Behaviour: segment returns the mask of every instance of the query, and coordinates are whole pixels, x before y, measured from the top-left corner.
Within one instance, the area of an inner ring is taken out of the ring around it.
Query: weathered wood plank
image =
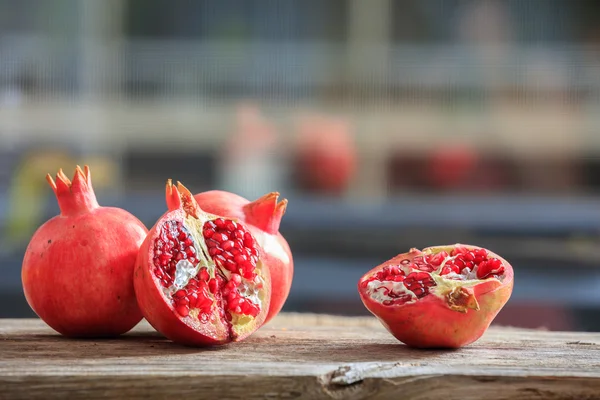
[[[456,351],[409,349],[398,342],[382,328],[374,318],[347,318],[327,316],[283,314],[244,342],[211,349],[188,348],[176,345],[164,339],[143,322],[123,338],[107,340],[70,340],[57,335],[38,320],[0,320],[0,398],[25,399],[46,398],[94,399],[115,397],[151,399],[185,394],[186,398],[223,398],[246,399],[272,398],[325,399],[329,398],[352,399],[374,398],[439,399],[600,399],[600,333],[550,332],[493,327],[478,343]]]

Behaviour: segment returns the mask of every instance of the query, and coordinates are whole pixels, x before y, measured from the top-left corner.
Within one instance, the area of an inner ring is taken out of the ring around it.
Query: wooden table
[[[203,349],[182,347],[165,340],[144,323],[122,338],[111,340],[71,340],[60,337],[38,320],[0,320],[0,399],[64,398],[69,399],[124,398],[155,399],[278,399],[433,399],[440,400],[463,399],[566,399],[581,400],[600,399],[600,333],[565,333],[502,328],[492,328],[479,342],[457,351],[427,351],[410,349],[399,343],[372,318],[348,318],[313,315],[284,314],[243,342],[217,348]]]

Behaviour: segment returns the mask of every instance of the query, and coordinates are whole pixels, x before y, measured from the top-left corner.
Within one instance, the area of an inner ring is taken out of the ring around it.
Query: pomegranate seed
[[[244,264],[247,262],[248,258],[247,256],[242,254],[237,254],[239,255],[235,255],[234,260],[237,264]]]
[[[225,251],[227,251],[233,248],[235,244],[234,243],[232,240],[227,240],[221,244],[221,248]]]
[[[189,305],[191,308],[195,308],[197,307],[198,299],[198,294],[196,293],[191,293],[188,297],[189,301]]]
[[[215,278],[213,278],[208,281],[208,285],[209,289],[212,294],[215,294],[217,290],[217,282]]]
[[[210,228],[214,230],[216,229],[216,223],[215,225],[214,221],[208,221],[205,223],[205,227],[208,228]]]
[[[204,281],[208,281],[210,278],[207,268],[203,267],[204,268],[201,268],[199,273],[198,275],[200,280]]]
[[[237,272],[237,264],[233,261],[229,259],[227,260],[225,260],[224,265],[225,268],[232,272]]]
[[[220,232],[216,232],[213,236],[212,240],[217,240],[221,245],[222,246],[224,242],[228,241],[229,239],[228,235],[226,233]]]
[[[234,283],[235,286],[239,286],[240,283],[241,285],[242,278],[241,280],[241,276],[235,273],[233,273],[230,278],[230,282]]]
[[[255,277],[255,273],[251,270],[245,270],[242,275],[244,278],[250,280],[254,278]]]
[[[177,303],[179,304],[177,305],[189,305],[190,302],[188,298],[186,297],[182,297],[184,298],[179,299]]]
[[[189,315],[189,307],[186,305],[182,305],[177,307],[176,308],[177,313],[183,317],[185,317]]]
[[[185,296],[186,296],[186,291],[182,289],[176,291],[174,295],[172,296],[177,298],[181,298]]]
[[[231,290],[233,291],[230,291],[227,297],[227,301],[230,302],[231,302],[236,299],[239,299],[240,297],[237,291],[235,290]]]
[[[197,304],[201,307],[205,308],[206,307],[210,307],[211,303],[212,305],[212,301],[211,299],[206,292],[201,292],[198,297],[198,299]]]

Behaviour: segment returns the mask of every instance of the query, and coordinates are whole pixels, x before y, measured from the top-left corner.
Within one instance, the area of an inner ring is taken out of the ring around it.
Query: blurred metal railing
[[[237,97],[250,94],[269,98],[279,94],[283,99],[308,98],[319,99],[336,88],[354,93],[355,98],[364,96],[366,90],[374,93],[373,100],[384,99],[393,91],[407,91],[415,100],[432,89],[447,97],[447,91],[481,90],[488,98],[507,90],[518,90],[522,93],[584,92],[586,101],[600,99],[600,57],[593,48],[578,46],[500,46],[432,45],[387,47],[383,45],[351,46],[316,43],[284,42],[280,43],[250,42],[128,40],[108,42],[28,36],[5,36],[0,38],[0,85],[15,86],[32,93],[54,96],[65,94],[76,95],[82,91],[84,77],[102,77],[107,83],[97,89],[108,95],[118,96],[151,87],[152,91],[143,94],[166,98],[179,97],[188,98],[210,96]],[[103,56],[101,64],[83,63],[83,48],[87,54]],[[350,53],[356,53],[349,65]]]

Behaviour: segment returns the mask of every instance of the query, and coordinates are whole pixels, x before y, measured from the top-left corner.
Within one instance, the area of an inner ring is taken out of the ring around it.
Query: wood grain
[[[399,343],[372,318],[348,318],[318,315],[284,314],[245,341],[218,348],[201,349],[178,346],[164,339],[144,322],[120,339],[100,340],[74,340],[60,337],[38,320],[0,320],[0,399],[107,398],[158,399],[184,395],[186,399],[230,398],[235,399],[483,399],[568,399],[579,400],[600,399],[600,334],[537,331],[506,328],[491,328],[480,341],[463,349],[451,351],[410,349]]]

